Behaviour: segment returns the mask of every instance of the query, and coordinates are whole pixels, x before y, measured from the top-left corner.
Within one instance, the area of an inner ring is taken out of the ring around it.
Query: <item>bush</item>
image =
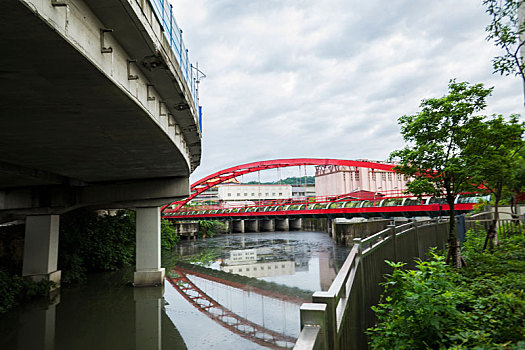
[[[216,220],[202,220],[200,221],[199,222],[199,230],[198,235],[202,237],[213,237],[216,233],[221,234],[226,233],[227,228],[226,224],[220,221]]]
[[[59,260],[60,267],[63,271],[62,283],[70,283],[84,281],[87,271],[98,271],[115,270],[134,263],[135,259],[135,212],[120,210],[114,215],[106,215],[100,216],[95,212],[83,209],[62,215],[60,237]]]
[[[96,212],[83,209],[62,215],[60,234],[59,265],[63,272],[61,281],[65,284],[84,281],[88,271],[112,271],[135,264],[136,222],[134,211],[120,210],[113,215],[105,215],[99,216]],[[161,245],[163,250],[171,250],[180,239],[174,227],[166,220],[161,220]]]
[[[49,281],[43,280],[37,283],[25,279],[17,275],[13,275],[3,268],[0,267],[0,295],[2,296],[0,299],[0,314],[3,314],[23,300],[29,299],[38,296],[48,296],[51,288],[54,287],[54,283]]]
[[[377,324],[368,330],[371,340],[370,344],[372,349],[443,349],[447,348],[462,349],[516,349],[525,347],[525,302],[524,298],[525,280],[525,239],[523,235],[513,235],[500,241],[501,245],[493,254],[481,252],[485,235],[469,232],[464,248],[464,257],[469,264],[465,269],[455,270],[445,265],[443,256],[432,254],[432,259],[427,262],[417,261],[416,270],[404,272],[402,263],[389,263],[394,269],[393,274],[386,277],[385,291],[380,304],[373,308],[377,317]]]
[[[168,251],[173,249],[176,245],[180,239],[180,237],[177,232],[175,228],[171,224],[169,220],[163,219],[161,221],[161,239],[162,249]]]

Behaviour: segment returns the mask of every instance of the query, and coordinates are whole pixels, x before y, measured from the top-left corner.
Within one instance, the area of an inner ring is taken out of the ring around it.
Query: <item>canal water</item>
[[[175,254],[166,259],[166,267],[176,261],[176,265],[168,270],[164,288],[131,288],[128,283],[132,278],[132,270],[91,275],[85,285],[63,289],[51,300],[38,300],[19,307],[0,318],[0,349],[257,349],[291,349],[299,333],[299,308],[302,302],[309,302],[313,291],[327,290],[347,256],[349,248],[336,246],[327,233],[299,231],[226,235],[203,240],[179,242]]]

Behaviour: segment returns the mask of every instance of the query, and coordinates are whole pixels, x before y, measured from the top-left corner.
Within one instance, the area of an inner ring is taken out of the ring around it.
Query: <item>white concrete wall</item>
[[[256,185],[238,184],[229,184],[227,185],[218,185],[218,196],[220,201],[240,201],[265,199],[286,199],[292,197],[292,185],[262,185],[254,184]]]
[[[382,192],[401,191],[405,189],[407,180],[403,175],[390,172],[369,169],[367,168],[358,168],[353,170],[349,169],[315,176],[315,184],[316,196],[322,196],[339,195],[348,193],[359,190],[375,192]]]

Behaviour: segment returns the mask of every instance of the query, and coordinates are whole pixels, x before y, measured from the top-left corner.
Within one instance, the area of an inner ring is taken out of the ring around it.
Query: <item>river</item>
[[[319,290],[327,290],[349,252],[349,248],[337,246],[326,233],[297,231],[225,235],[196,241],[180,241],[173,255],[166,260],[168,265],[174,260],[178,261],[177,265],[169,270],[164,288],[131,288],[128,283],[132,278],[132,270],[90,275],[86,284],[72,288],[62,288],[53,300],[36,300],[16,308],[0,318],[0,349],[236,349],[291,349],[299,333],[299,308],[302,302],[309,302],[312,292]]]

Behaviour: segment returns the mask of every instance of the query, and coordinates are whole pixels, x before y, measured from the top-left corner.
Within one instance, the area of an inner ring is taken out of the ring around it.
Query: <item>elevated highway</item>
[[[41,260],[24,261],[24,275],[33,276],[48,275],[56,269],[56,253],[58,241],[58,215],[78,207],[105,208],[137,208],[138,269],[159,271],[160,258],[157,253],[159,206],[189,195],[189,174],[200,164],[201,150],[200,109],[195,76],[182,40],[182,31],[176,26],[169,2],[158,0],[8,0],[2,2],[0,14],[0,44],[3,48],[0,65],[0,222],[26,218],[26,255],[44,255]],[[153,251],[142,255],[143,242],[152,240]],[[153,261],[147,261],[153,252]]]

